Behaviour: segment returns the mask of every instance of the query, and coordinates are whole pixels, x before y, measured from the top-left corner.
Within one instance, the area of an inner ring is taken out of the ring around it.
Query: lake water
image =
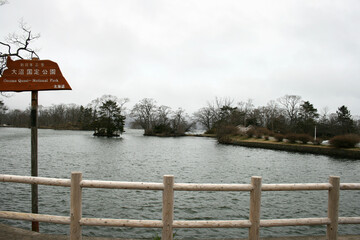
[[[262,176],[262,183],[327,183],[330,175],[340,176],[340,182],[360,182],[360,161],[305,154],[222,145],[218,144],[215,139],[194,137],[168,138],[144,137],[141,130],[127,130],[123,137],[115,139],[93,137],[91,132],[81,131],[60,131],[39,129],[39,177],[70,178],[71,171],[82,171],[83,179],[125,181],[162,182],[163,175],[171,174],[175,176],[175,182],[192,183],[250,183],[252,176]],[[158,191],[141,191],[98,189],[83,189],[83,217],[92,217],[131,219],[161,219],[162,192]],[[228,220],[249,219],[249,192],[175,192],[175,220]],[[300,191],[298,192],[262,192],[261,219],[320,217],[327,217],[327,191]],[[0,128],[0,174],[30,175],[30,129]],[[0,209],[6,211],[31,212],[30,184],[0,183]],[[69,188],[61,187],[39,186],[39,213],[69,216]],[[157,234],[161,235],[161,229],[156,229],[97,227],[83,227],[83,234],[88,236],[152,238]],[[177,238],[247,238],[248,229],[175,229]],[[298,227],[277,227],[261,229],[261,236],[325,235],[326,226],[300,226]],[[360,191],[341,191],[340,200],[340,216],[356,217],[360,215]],[[40,223],[40,232],[60,234],[68,234],[69,227],[64,225]],[[339,234],[360,234],[360,225],[339,225]],[[1,223],[8,223],[19,227],[30,228],[31,222],[7,220],[0,220]]]

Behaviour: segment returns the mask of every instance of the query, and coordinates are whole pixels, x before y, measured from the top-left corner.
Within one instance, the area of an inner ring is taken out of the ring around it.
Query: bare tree
[[[172,111],[170,107],[162,105],[157,110],[157,124],[163,125],[165,126],[169,124],[170,124],[170,114],[172,114]]]
[[[224,98],[219,98],[217,96],[213,102],[208,102],[208,107],[212,113],[213,117],[213,121],[216,122],[220,120],[221,118],[221,109],[226,108],[233,108],[233,106],[234,100],[226,97]]]
[[[252,112],[254,110],[254,106],[253,101],[252,99],[248,99],[245,103],[245,101],[240,101],[238,104],[238,110],[243,116],[243,124],[246,128],[247,124],[247,120],[249,116]]]
[[[281,111],[278,105],[274,100],[270,100],[267,104],[266,108],[265,112],[266,111],[267,122],[269,126],[269,127],[272,131],[276,130],[274,128],[274,123],[277,117],[278,119],[279,115],[280,117]]]
[[[197,122],[198,122],[203,126],[204,126],[206,131],[208,131],[212,129],[214,125],[215,122],[214,121],[213,111],[208,107],[203,107],[196,112],[194,113],[194,117]]]
[[[222,115],[222,110],[220,110],[228,107],[229,108],[233,108],[233,106],[234,100],[233,100],[229,98],[220,98],[216,97],[214,101],[210,102],[207,102],[207,106],[200,109],[196,112],[194,114],[194,119],[198,122],[203,126],[205,127],[207,133],[215,127],[215,123],[219,121],[221,119]]]
[[[33,35],[30,28],[26,24],[22,19],[20,22],[20,27],[22,31],[22,34],[18,34],[14,33],[10,34],[6,37],[4,42],[0,40],[0,75],[1,77],[3,72],[6,68],[7,58],[9,57],[13,57],[21,59],[27,58],[31,58],[34,56],[38,57],[37,53],[33,49],[29,47],[30,43],[40,37],[40,34]],[[0,6],[6,4],[8,1],[0,0]],[[9,97],[11,95],[7,95],[0,91],[1,96]]]
[[[327,119],[329,114],[329,110],[330,111],[328,106],[326,106],[321,109],[320,117],[321,115],[320,119]]]
[[[116,103],[120,109],[121,112],[123,112],[127,109],[123,106],[128,102],[129,102],[129,98],[119,98],[113,95],[107,95],[105,94],[99,98],[92,100],[88,107],[91,107],[93,110],[98,111],[99,111],[100,106],[107,101],[111,101]]]
[[[30,44],[35,40],[39,38],[41,34],[33,34],[30,27],[27,26],[25,22],[22,19],[20,22],[20,28],[22,32],[21,34],[14,33],[10,34],[6,37],[4,42],[0,40],[0,74],[1,76],[6,67],[7,57],[13,57],[21,59],[31,58],[35,57],[40,58],[34,49],[30,48]]]
[[[139,103],[135,104],[131,111],[130,117],[134,118],[135,123],[139,125],[144,129],[145,133],[145,135],[150,134],[152,133],[153,127],[154,127],[156,123],[157,111],[156,101],[154,99],[144,98]]]
[[[174,113],[171,120],[171,127],[175,134],[180,135],[186,134],[184,133],[188,131],[189,131],[193,125],[193,123],[188,121],[189,117],[185,112],[185,110],[181,108],[178,108]]]
[[[278,102],[283,106],[287,117],[289,121],[290,127],[294,126],[299,110],[301,101],[301,97],[297,95],[286,95],[278,99]]]

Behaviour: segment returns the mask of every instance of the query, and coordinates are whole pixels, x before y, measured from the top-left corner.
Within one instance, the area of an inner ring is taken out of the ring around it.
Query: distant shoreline
[[[228,138],[230,139],[224,141],[220,141],[219,143],[228,145],[243,146],[243,147],[258,148],[277,150],[292,152],[305,153],[315,154],[322,155],[330,156],[340,158],[347,158],[351,159],[360,160],[360,148],[351,148],[347,149],[343,148],[337,148],[330,146],[317,145],[305,144],[295,143],[297,144],[282,142],[276,142],[268,140],[260,139],[261,140],[255,139],[247,139],[241,140],[232,138]]]
[[[360,148],[351,148],[347,149],[343,148],[337,148],[330,146],[318,145],[306,144],[281,142],[277,142],[269,140],[251,138],[245,139],[240,139],[231,137],[226,140],[219,141],[220,144],[229,145],[240,146],[252,148],[258,148],[276,150],[292,152],[305,153],[330,156],[340,158],[345,158],[357,160],[360,160]],[[186,136],[203,137],[209,137],[216,138],[216,135],[212,134],[189,134]]]

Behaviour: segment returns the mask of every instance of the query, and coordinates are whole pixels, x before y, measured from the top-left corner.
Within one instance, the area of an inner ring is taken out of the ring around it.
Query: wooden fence
[[[82,226],[106,226],[125,227],[148,228],[162,228],[162,240],[173,240],[173,228],[249,228],[249,239],[256,240],[260,239],[259,232],[260,227],[292,226],[309,225],[327,225],[327,239],[334,240],[338,238],[338,224],[360,224],[360,217],[338,217],[339,203],[339,196],[340,190],[360,190],[360,183],[344,183],[340,184],[340,178],[333,176],[329,178],[329,183],[285,184],[262,184],[262,177],[251,177],[251,184],[203,184],[181,183],[174,183],[174,176],[166,175],[163,178],[163,183],[131,182],[82,180],[82,173],[78,172],[72,172],[71,179],[63,179],[36,177],[9,175],[0,175],[0,182],[10,182],[57,186],[70,187],[71,191],[70,216],[63,216],[25,213],[5,211],[0,211],[0,218],[54,223],[70,225],[70,240],[80,240],[82,237]],[[154,190],[163,191],[162,216],[162,220],[135,220],[121,219],[87,218],[82,218],[82,188],[134,189],[139,190]],[[230,220],[196,221],[174,220],[174,191],[246,191],[250,192],[250,211],[248,220]],[[261,191],[305,191],[316,190],[328,190],[328,216],[319,218],[275,219],[267,220],[260,220],[261,196]]]

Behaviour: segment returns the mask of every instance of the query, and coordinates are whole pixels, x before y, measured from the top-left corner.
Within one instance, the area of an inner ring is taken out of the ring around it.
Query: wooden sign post
[[[38,176],[38,91],[32,91],[31,94],[31,176]],[[32,184],[31,187],[31,203],[32,213],[38,213],[38,187],[36,184]],[[40,232],[39,231],[39,222],[34,222],[33,220],[32,225],[32,231]]]
[[[9,56],[7,59],[7,69],[5,70],[0,78],[0,92],[11,91],[19,92],[26,91],[31,91],[31,168],[31,176],[38,176],[38,91],[45,90],[71,90],[71,88],[61,73],[58,64],[52,61],[35,59],[29,60],[19,60],[13,61]],[[32,184],[31,189],[31,199],[32,213],[38,213],[38,188],[37,184]],[[32,231],[35,231],[39,232],[39,222],[33,221],[32,224]]]

